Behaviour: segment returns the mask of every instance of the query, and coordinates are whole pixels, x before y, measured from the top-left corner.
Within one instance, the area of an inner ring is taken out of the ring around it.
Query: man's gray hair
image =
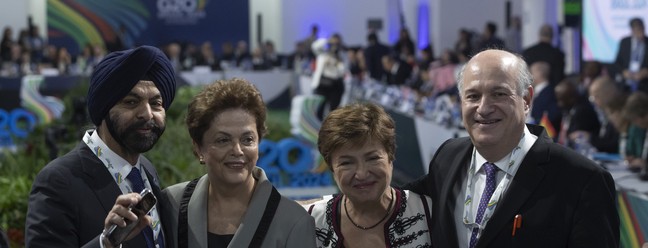
[[[516,94],[523,97],[529,94],[528,88],[532,85],[533,79],[527,64],[521,56],[517,54],[513,54],[517,58],[517,62],[515,68],[516,71],[514,72],[517,76],[516,81],[517,81],[516,90]],[[463,94],[462,90],[463,86],[464,74],[466,67],[470,62],[470,61],[463,65],[458,75],[457,80],[457,87],[459,92],[459,96],[463,98]]]

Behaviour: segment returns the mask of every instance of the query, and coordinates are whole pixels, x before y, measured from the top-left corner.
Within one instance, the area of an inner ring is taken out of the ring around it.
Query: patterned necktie
[[[475,222],[481,224],[486,209],[490,200],[490,199],[494,192],[496,187],[495,183],[496,179],[497,167],[492,163],[486,162],[483,166],[486,173],[486,180],[484,190],[479,203],[476,217]],[[477,240],[478,240],[477,235],[479,232],[479,227],[473,228],[469,247],[471,248],[475,247]]]
[[[131,183],[133,192],[138,193],[142,192],[145,187],[144,181],[143,181],[140,170],[136,167],[133,167],[131,171],[127,176],[127,178]],[[142,235],[144,235],[148,248],[152,248],[156,247],[153,241],[153,236],[154,238],[153,232],[150,226],[146,226],[142,231]],[[163,240],[161,231],[158,237],[158,244],[163,247],[161,240]]]

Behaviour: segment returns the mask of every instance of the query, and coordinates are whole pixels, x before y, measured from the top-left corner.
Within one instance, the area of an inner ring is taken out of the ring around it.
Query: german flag
[[[547,133],[550,138],[554,139],[556,135],[556,131],[548,117],[548,115],[546,111],[545,111],[542,116],[540,123],[540,125],[544,127],[546,129]]]

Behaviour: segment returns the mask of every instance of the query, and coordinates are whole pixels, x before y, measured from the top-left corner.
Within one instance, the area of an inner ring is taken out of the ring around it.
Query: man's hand
[[[111,210],[108,214],[104,222],[104,230],[108,230],[114,224],[120,227],[125,227],[126,225],[125,219],[128,219],[132,221],[138,221],[138,216],[131,211],[130,212],[130,207],[136,205],[141,199],[140,194],[136,193],[130,193],[128,194],[121,195],[116,199],[115,204]],[[144,228],[152,223],[152,219],[149,215],[144,215],[142,220],[137,224],[129,235],[125,240],[129,240],[138,235],[139,235],[143,228]],[[105,247],[112,247],[106,236],[102,241]]]
[[[627,157],[628,164],[631,169],[639,169],[644,167],[646,163],[647,162],[643,159],[634,157],[629,157],[628,159]]]

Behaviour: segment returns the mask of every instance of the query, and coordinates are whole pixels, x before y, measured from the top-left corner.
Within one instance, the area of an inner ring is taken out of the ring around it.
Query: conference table
[[[608,170],[614,179],[617,192],[617,203],[621,224],[620,229],[621,243],[621,247],[639,247],[648,241],[648,181],[641,181],[638,173],[630,171],[625,163],[616,161],[602,163]]]

